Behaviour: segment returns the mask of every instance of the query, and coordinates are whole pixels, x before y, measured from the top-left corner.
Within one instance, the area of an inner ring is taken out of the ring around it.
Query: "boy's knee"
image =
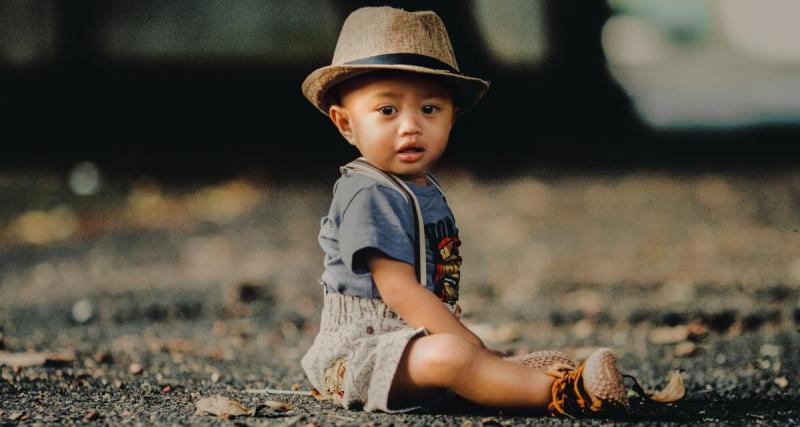
[[[425,364],[429,368],[437,371],[441,373],[449,372],[458,373],[462,372],[472,361],[475,355],[477,348],[462,338],[457,335],[451,334],[437,334],[426,337],[426,345],[419,349],[420,362]]]

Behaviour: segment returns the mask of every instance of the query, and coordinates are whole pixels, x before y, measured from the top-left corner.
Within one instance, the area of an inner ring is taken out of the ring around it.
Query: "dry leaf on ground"
[[[139,363],[134,362],[129,365],[129,372],[134,375],[138,375],[142,374],[143,370],[143,366]]]
[[[689,336],[689,331],[687,327],[683,325],[679,325],[672,327],[666,327],[654,328],[649,335],[650,341],[654,344],[675,344],[686,340]]]
[[[294,409],[294,405],[289,403],[269,400],[263,403],[268,409],[278,412],[285,412]]]
[[[679,357],[686,357],[690,356],[694,354],[696,350],[696,345],[689,341],[685,341],[676,345],[674,350],[674,354]]]
[[[683,378],[679,371],[674,371],[670,374],[670,378],[667,385],[660,391],[656,392],[654,391],[648,392],[650,399],[657,402],[664,403],[670,403],[678,400],[684,397],[685,393],[685,388]]]
[[[3,351],[0,351],[0,365],[6,365],[14,368],[49,365],[73,363],[75,356],[74,351],[70,350],[66,350],[58,352],[31,352],[33,351],[15,353]]]
[[[701,339],[707,335],[709,331],[708,327],[698,320],[692,320],[687,326],[688,333],[690,339],[697,340]]]
[[[196,404],[196,410],[195,415],[213,415],[223,419],[228,419],[232,417],[243,416],[253,416],[256,412],[256,407],[248,408],[233,400],[221,395],[213,395],[213,396],[201,399]]]

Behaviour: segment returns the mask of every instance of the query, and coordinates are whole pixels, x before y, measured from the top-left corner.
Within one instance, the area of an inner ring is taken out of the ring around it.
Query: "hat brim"
[[[358,75],[381,70],[398,70],[448,78],[459,90],[458,116],[474,106],[489,89],[490,82],[478,78],[455,74],[445,70],[438,70],[420,66],[397,64],[386,65],[366,64],[354,64],[352,65],[333,65],[320,68],[314,71],[307,76],[302,85],[302,91],[305,97],[320,111],[327,116],[330,105],[330,101],[327,95],[329,91],[333,86]]]

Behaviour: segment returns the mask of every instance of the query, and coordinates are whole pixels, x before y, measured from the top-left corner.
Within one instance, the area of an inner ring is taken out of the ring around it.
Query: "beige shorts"
[[[319,391],[323,398],[331,400],[344,408],[393,413],[404,412],[419,408],[419,406],[395,408],[388,408],[389,391],[400,360],[407,345],[412,338],[429,334],[424,327],[412,328],[380,299],[369,299],[339,294],[326,289],[319,332],[312,346],[301,360],[302,367],[313,386]]]
[[[301,360],[302,367],[313,386],[319,391],[323,398],[328,399],[347,409],[379,410],[390,413],[404,412],[420,408],[420,406],[388,408],[388,398],[391,385],[400,360],[407,345],[411,339],[429,334],[426,328],[412,328],[380,299],[368,299],[343,295],[325,289],[320,329],[312,346]],[[534,369],[546,370],[557,364],[577,365],[562,352],[544,350],[504,358]],[[433,398],[444,397],[452,392],[444,390]],[[444,304],[452,312],[456,311],[454,305]]]

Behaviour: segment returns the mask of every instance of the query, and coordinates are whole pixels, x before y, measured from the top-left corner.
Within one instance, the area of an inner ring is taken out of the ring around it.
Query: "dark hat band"
[[[461,75],[459,71],[447,64],[437,59],[425,55],[410,53],[392,53],[373,56],[354,60],[346,62],[342,65],[411,65],[440,70],[445,70],[451,73]]]

